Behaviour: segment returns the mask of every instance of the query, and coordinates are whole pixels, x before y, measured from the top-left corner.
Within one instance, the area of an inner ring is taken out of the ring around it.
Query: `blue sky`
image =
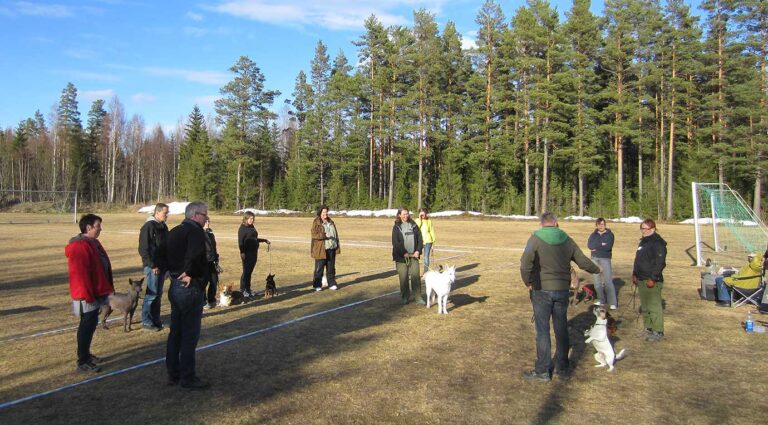
[[[47,118],[68,81],[76,85],[83,124],[93,100],[100,98],[107,100],[116,95],[123,105],[128,119],[134,114],[142,115],[148,130],[158,124],[170,131],[180,119],[184,121],[196,103],[206,115],[211,112],[220,89],[233,75],[227,70],[243,55],[250,57],[263,71],[267,88],[280,90],[283,94],[272,108],[279,113],[285,98],[290,97],[299,70],[308,70],[318,40],[325,42],[332,60],[341,48],[353,66],[357,60],[357,50],[351,43],[363,34],[363,20],[374,13],[383,24],[411,25],[413,9],[424,8],[434,13],[441,29],[448,20],[455,22],[467,45],[472,44],[477,28],[474,19],[484,0],[225,0],[197,1],[131,0],[29,1],[0,0],[0,128],[13,127],[39,109]],[[525,0],[498,1],[508,20]],[[571,0],[550,0],[561,13],[571,8]],[[592,7],[593,13],[602,14],[602,0],[594,0]]]

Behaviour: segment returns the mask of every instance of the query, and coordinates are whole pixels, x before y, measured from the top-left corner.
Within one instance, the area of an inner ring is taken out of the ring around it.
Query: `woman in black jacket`
[[[420,304],[427,304],[422,296],[419,261],[419,257],[423,247],[421,232],[415,222],[411,219],[409,209],[401,207],[398,211],[392,231],[393,258],[399,278],[401,295],[403,305],[415,300]]]
[[[260,243],[265,243],[270,244],[270,240],[258,238],[258,232],[254,225],[255,215],[253,212],[247,211],[244,215],[242,223],[238,231],[238,243],[243,270],[240,281],[240,288],[244,296],[249,297],[255,296],[256,292],[251,290],[251,276],[257,262],[258,249]]]
[[[648,342],[656,342],[661,340],[664,335],[663,313],[661,292],[663,287],[663,273],[666,263],[666,242],[656,231],[656,223],[651,219],[645,219],[641,224],[642,238],[637,249],[634,263],[632,281],[637,287],[640,298],[645,328],[643,334]]]

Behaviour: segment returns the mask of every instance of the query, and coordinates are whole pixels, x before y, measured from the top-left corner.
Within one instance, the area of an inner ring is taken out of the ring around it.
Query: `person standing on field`
[[[421,232],[415,222],[411,219],[409,209],[402,207],[398,210],[392,231],[392,253],[399,279],[402,303],[407,304],[412,301],[422,304],[427,304],[422,295],[419,263],[419,259],[423,246]]]
[[[611,310],[617,309],[617,298],[613,280],[611,261],[612,253],[612,248],[614,244],[614,236],[610,229],[606,228],[606,220],[601,217],[596,220],[596,230],[589,236],[588,243],[588,247],[591,253],[591,260],[602,268],[602,273],[594,274],[594,283],[595,289],[600,299],[594,303],[597,305],[604,305],[608,304]]]
[[[523,379],[549,382],[553,371],[560,379],[568,379],[570,375],[568,354],[570,346],[567,322],[567,309],[569,302],[569,287],[571,283],[571,261],[575,262],[581,269],[591,273],[600,273],[600,268],[584,255],[572,238],[559,228],[556,217],[553,213],[547,212],[540,217],[540,229],[535,231],[528,241],[522,255],[520,268],[522,280],[528,290],[533,308],[536,333],[536,360],[534,369],[523,373]],[[551,356],[550,319],[552,319],[556,343],[555,358],[557,362],[553,365]]]
[[[632,282],[637,288],[640,299],[645,328],[641,335],[645,337],[647,342],[657,342],[662,340],[664,336],[664,327],[662,298],[661,294],[664,284],[663,271],[666,265],[666,242],[656,231],[655,221],[649,218],[642,222],[640,228],[642,235],[636,253],[633,270]]]
[[[102,218],[93,214],[85,214],[79,221],[80,234],[72,238],[66,246],[65,251],[68,261],[69,285],[71,298],[73,299],[73,311],[80,319],[77,334],[77,370],[84,372],[98,373],[101,369],[96,363],[102,360],[90,352],[91,343],[97,326],[101,306],[108,304],[108,296],[114,292],[113,275],[110,259],[98,239],[102,229]]]
[[[423,243],[423,255],[422,255],[424,267],[424,273],[429,272],[430,261],[430,257],[433,245],[436,241],[435,231],[431,220],[429,217],[429,212],[427,208],[421,208],[419,211],[419,217],[413,220],[419,228],[421,232]]]
[[[157,203],[154,209],[153,215],[146,220],[140,231],[138,251],[141,257],[146,281],[146,288],[141,316],[143,329],[153,331],[160,331],[163,327],[160,317],[161,302],[166,271],[164,256],[158,254],[160,246],[164,243],[168,233],[168,228],[166,223],[169,211],[169,206],[163,203]]]
[[[313,288],[318,292],[322,290],[322,277],[325,269],[327,282],[330,290],[337,290],[335,262],[336,257],[340,252],[338,233],[334,222],[328,215],[328,207],[322,204],[317,211],[317,216],[313,221],[311,229],[311,256],[315,261],[313,277]]]
[[[255,220],[255,213],[248,211],[244,214],[242,223],[238,231],[238,243],[243,270],[240,281],[240,289],[245,297],[252,297],[256,296],[256,292],[251,290],[251,284],[252,274],[257,262],[260,243],[266,243],[270,245],[269,240],[258,237],[258,232],[254,224]]]

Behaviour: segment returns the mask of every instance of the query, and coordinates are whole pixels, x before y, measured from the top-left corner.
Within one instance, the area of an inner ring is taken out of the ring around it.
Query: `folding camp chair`
[[[760,282],[757,288],[742,288],[737,286],[739,278],[734,278],[734,285],[730,287],[730,302],[732,307],[738,307],[750,303],[759,308],[766,286],[766,269],[764,265],[760,278]]]

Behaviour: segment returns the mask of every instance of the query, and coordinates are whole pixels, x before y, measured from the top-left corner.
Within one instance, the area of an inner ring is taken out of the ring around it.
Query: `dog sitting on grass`
[[[232,285],[225,285],[220,294],[219,301],[219,306],[223,307],[227,307],[233,305],[237,305],[245,302],[246,298],[244,296],[243,292],[239,291],[235,291],[232,289]]]
[[[275,280],[274,281],[275,274],[268,274],[266,279],[265,290],[263,297],[265,298],[269,298],[277,296],[278,292],[277,291]]]
[[[447,314],[447,306],[448,296],[451,290],[451,286],[455,281],[455,266],[446,266],[442,272],[432,271],[425,272],[424,277],[426,289],[426,308],[430,308],[432,293],[434,292],[436,296],[436,300],[438,307],[438,314]]]
[[[598,363],[594,367],[601,367],[608,366],[608,372],[613,372],[615,362],[625,357],[625,350],[623,349],[616,355],[613,346],[608,338],[616,333],[616,322],[610,315],[604,306],[593,306],[593,313],[596,318],[595,324],[583,334],[587,338],[584,343],[591,343],[596,351],[594,357]]]
[[[114,293],[110,295],[108,304],[103,308],[102,325],[103,329],[108,329],[107,320],[113,309],[118,309],[123,312],[124,318],[124,332],[131,332],[131,325],[141,291],[144,278],[137,280],[129,279],[130,289],[129,293]]]

